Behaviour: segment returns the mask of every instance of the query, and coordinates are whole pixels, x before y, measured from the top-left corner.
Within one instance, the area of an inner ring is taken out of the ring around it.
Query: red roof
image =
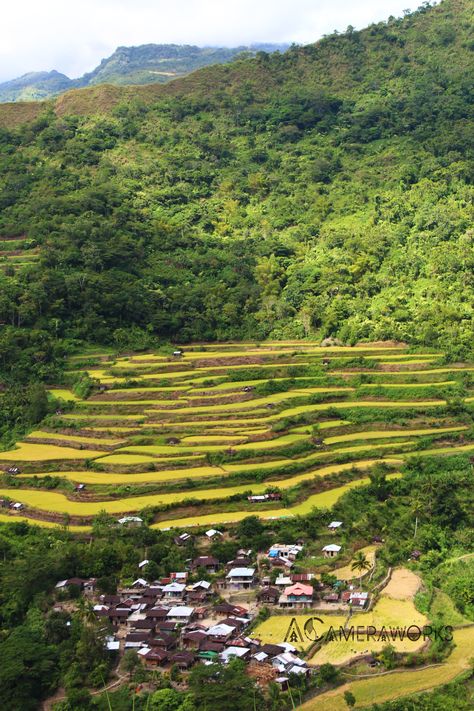
[[[296,596],[313,596],[313,587],[309,585],[305,585],[301,583],[297,583],[287,588],[284,591],[284,595],[288,597],[289,595]]]

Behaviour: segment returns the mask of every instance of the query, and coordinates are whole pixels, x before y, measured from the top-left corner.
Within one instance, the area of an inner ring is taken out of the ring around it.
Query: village
[[[128,653],[134,652],[145,668],[169,670],[173,667],[185,672],[196,664],[226,663],[237,657],[247,664],[249,674],[262,684],[276,682],[284,692],[293,675],[308,678],[317,668],[308,662],[295,643],[300,642],[290,630],[281,638],[270,643],[260,640],[253,631],[259,621],[273,615],[307,612],[309,617],[319,611],[348,614],[352,609],[364,610],[370,603],[370,594],[358,586],[332,576],[298,571],[298,558],[304,554],[305,545],[303,541],[292,544],[274,544],[261,554],[249,549],[239,549],[234,559],[223,564],[206,550],[212,542],[223,538],[226,534],[210,528],[201,535],[202,543],[192,533],[182,532],[172,540],[178,548],[192,544],[204,549],[203,554],[187,561],[186,570],[171,571],[167,577],[156,580],[150,580],[147,571],[150,561],[145,558],[137,565],[137,576],[130,584],[118,586],[115,594],[103,594],[98,589],[96,579],[72,578],[58,581],[55,587],[55,611],[69,609],[70,601],[81,597],[86,600],[98,623],[103,622],[102,631],[106,648],[117,663]],[[322,546],[321,555],[329,562],[335,560],[342,549],[336,542]],[[129,516],[118,520],[120,526],[137,527],[142,525],[141,517]],[[333,520],[327,527],[329,536],[334,537],[344,524]]]

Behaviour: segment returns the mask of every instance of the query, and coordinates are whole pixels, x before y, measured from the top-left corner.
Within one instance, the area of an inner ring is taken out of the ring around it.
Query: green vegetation
[[[114,343],[121,348],[148,346],[177,334],[183,340],[287,338],[337,336],[350,343],[362,338],[393,338],[445,350],[450,358],[472,352],[469,254],[472,222],[472,154],[468,118],[472,69],[470,1],[446,0],[433,9],[426,6],[404,18],[325,38],[315,45],[212,67],[165,88],[147,87],[131,102],[126,89],[101,94],[100,87],[61,98],[60,117],[39,107],[36,121],[13,127],[15,112],[5,108],[1,141],[0,177],[2,184],[0,235],[26,234],[39,245],[39,263],[2,275],[0,317],[8,326],[2,329],[2,346],[26,330],[30,337],[48,342],[71,337]]]
[[[431,708],[424,695],[397,706],[398,697],[452,684],[432,695],[433,709],[471,706],[474,593],[472,456],[474,452],[473,279],[472,2],[446,0],[362,30],[330,35],[316,44],[211,67],[165,86],[96,87],[66,94],[53,103],[0,105],[0,655],[0,699],[11,711],[33,711],[59,688],[66,690],[55,711],[142,711],[146,709],[286,711],[296,706],[292,694],[258,686],[237,661],[223,667],[197,666],[184,693],[175,667],[165,675],[150,673],[128,654],[122,671],[130,678],[108,696],[101,694],[115,664],[104,648],[105,625],[95,625],[71,595],[63,609],[55,609],[54,583],[69,576],[97,577],[99,591],[114,594],[118,582],[132,582],[145,555],[157,580],[185,567],[198,551],[194,541],[182,548],[173,544],[174,529],[220,526],[226,537],[207,547],[226,563],[242,546],[263,554],[270,543],[305,541],[309,549],[292,570],[305,573],[307,566],[331,582],[333,572],[375,590],[391,567],[390,594],[378,591],[372,609],[353,616],[362,624],[380,612],[389,625],[406,618],[456,626],[453,641],[438,640],[412,653],[386,646],[373,650],[390,673],[382,676],[359,660],[370,650],[358,648],[353,671],[330,666],[349,659],[344,649],[316,649],[322,663],[314,677],[297,683],[299,701],[312,688],[304,709],[335,711],[377,703],[392,711]],[[340,520],[341,562],[320,558],[331,520]],[[128,531],[115,521],[123,513],[138,513],[144,525]],[[270,639],[281,632],[277,617],[259,618]],[[415,579],[410,598],[399,596]]]

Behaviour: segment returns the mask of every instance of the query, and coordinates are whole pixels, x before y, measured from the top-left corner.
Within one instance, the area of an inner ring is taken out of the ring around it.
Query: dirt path
[[[66,699],[65,691],[64,688],[59,688],[55,694],[44,701],[41,707],[41,711],[52,711],[54,705]],[[92,697],[93,696],[99,695],[107,691],[114,690],[122,685],[127,679],[127,675],[120,675],[106,686],[100,689],[93,690],[89,690]]]

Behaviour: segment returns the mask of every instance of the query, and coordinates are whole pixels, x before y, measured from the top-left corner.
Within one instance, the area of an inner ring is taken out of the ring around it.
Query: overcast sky
[[[415,9],[422,1],[402,0],[79,0],[18,0],[14,2],[2,2],[0,30],[0,82],[31,71],[56,69],[74,78],[94,68],[101,59],[111,54],[117,46],[150,43],[173,43],[234,46],[256,42],[287,42],[310,43],[335,29],[343,30],[350,24],[359,29],[372,22],[387,19],[390,15],[401,16],[405,8]]]

